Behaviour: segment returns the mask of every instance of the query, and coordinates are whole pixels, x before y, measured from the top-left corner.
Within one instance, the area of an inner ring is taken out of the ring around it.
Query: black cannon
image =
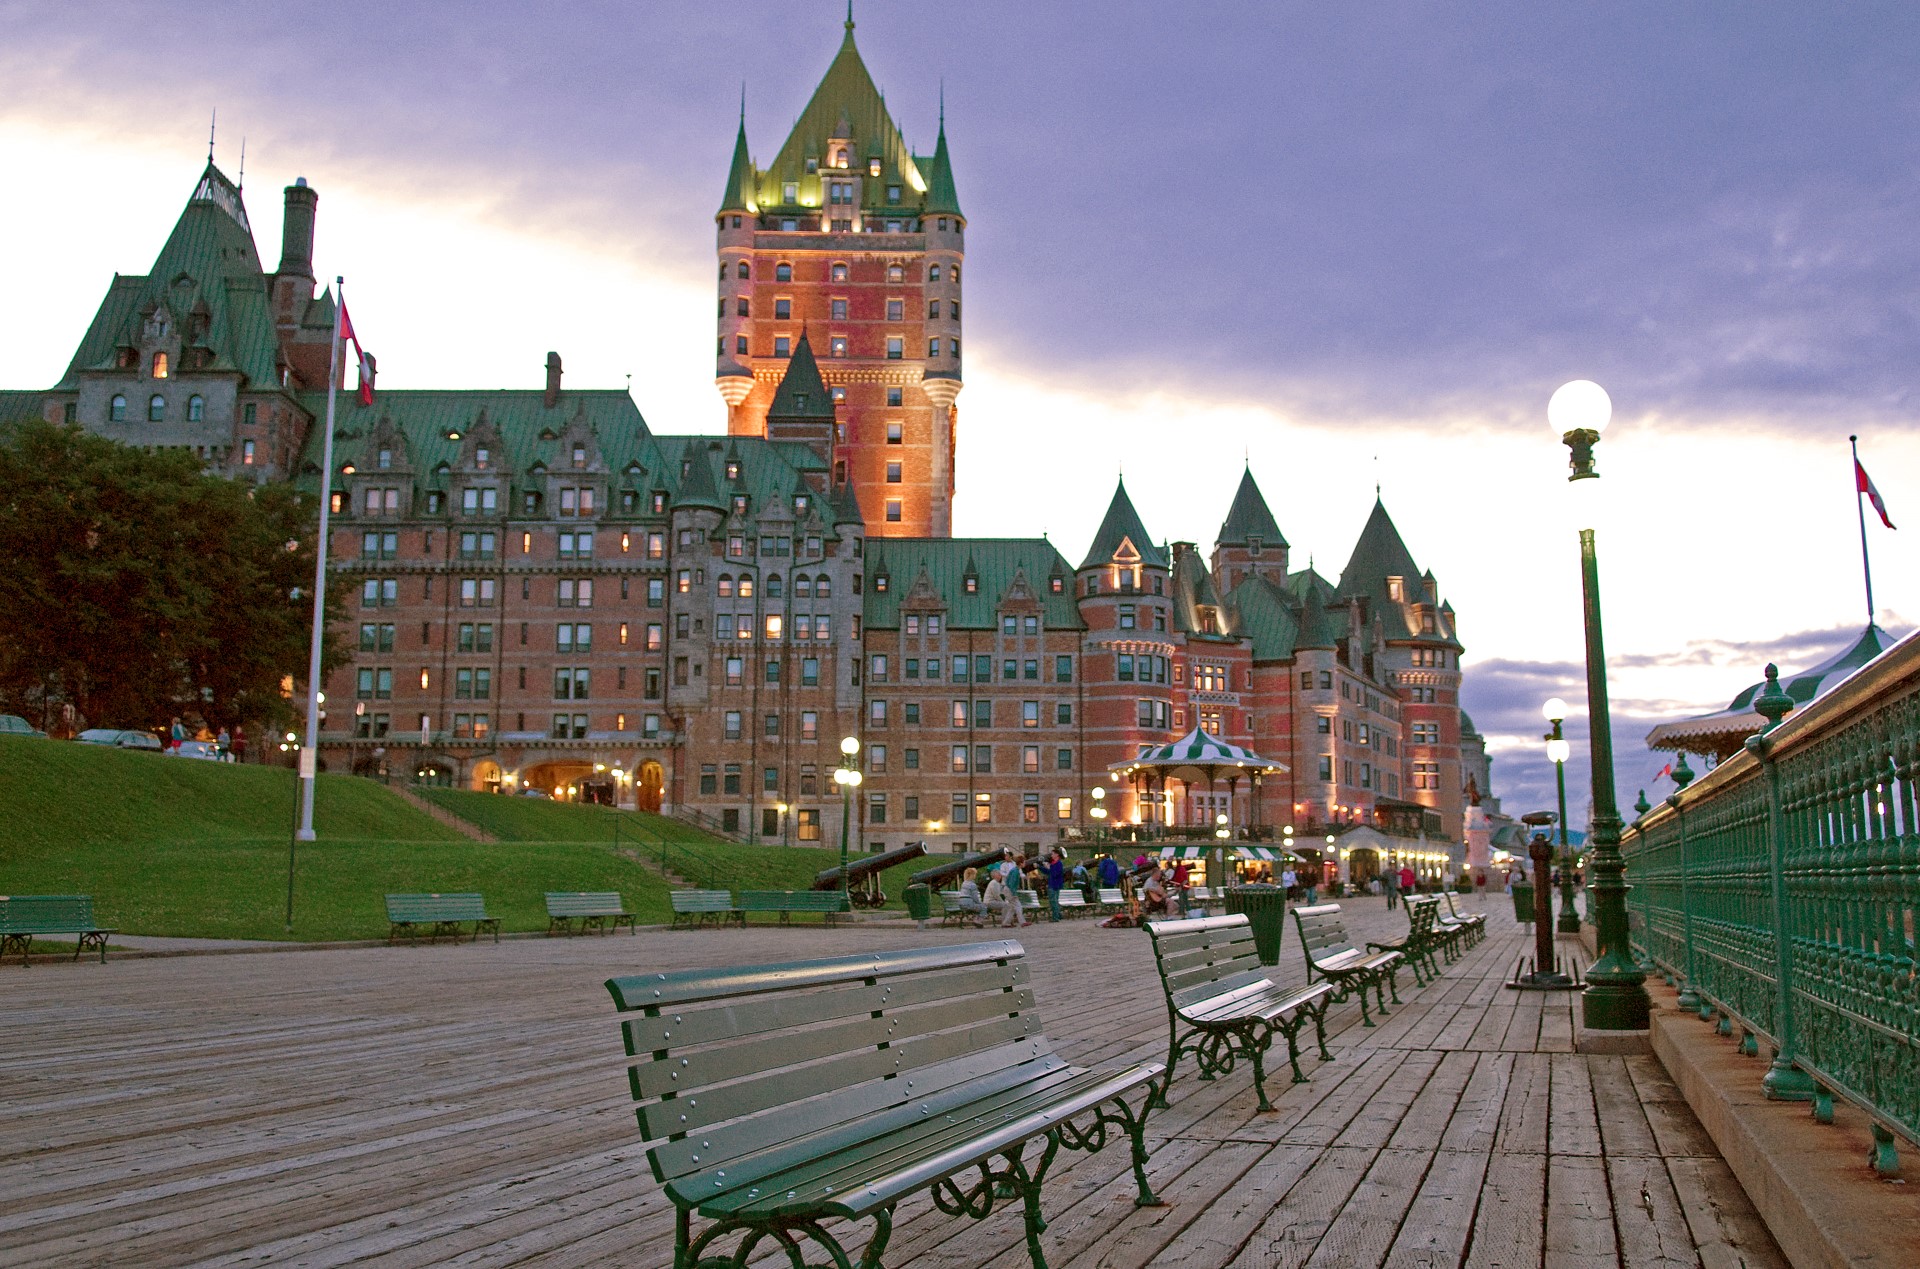
[[[937,889],[944,882],[960,875],[968,868],[975,868],[1000,861],[1007,856],[1002,848],[954,857],[931,868],[913,874],[910,878],[911,883],[924,884]]]
[[[845,883],[851,904],[856,907],[877,908],[884,905],[887,897],[880,887],[880,874],[890,867],[917,859],[926,853],[923,843],[913,843],[887,852],[866,855],[850,860],[846,868],[847,879]],[[842,868],[837,866],[819,872],[811,888],[819,892],[842,889]]]

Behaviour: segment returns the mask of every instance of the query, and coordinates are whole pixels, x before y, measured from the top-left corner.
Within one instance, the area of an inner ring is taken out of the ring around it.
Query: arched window
[[[187,408],[187,417],[189,422],[199,422],[204,420],[204,398],[197,394],[189,397]]]
[[[831,279],[835,282],[846,282],[849,278],[849,268],[845,262],[834,262],[831,267]]]
[[[164,396],[157,393],[150,397],[148,408],[148,421],[153,422],[159,422],[164,420],[165,416],[166,402]]]
[[[960,281],[960,265],[956,263],[950,268],[950,280],[957,285]]]
[[[754,583],[752,577],[743,575],[738,581],[738,594],[740,598],[752,598],[754,591]]]
[[[928,275],[929,282],[937,282],[941,280],[942,274],[942,269],[940,265],[936,263],[929,266]]]
[[[111,399],[109,417],[110,421],[119,422],[127,421],[128,400],[124,395],[116,395]]]
[[[896,283],[904,280],[904,272],[902,266],[896,264],[888,266],[887,275],[887,281]]]
[[[820,599],[827,599],[831,597],[831,583],[828,575],[823,574],[816,577],[814,586],[815,598]]]
[[[750,279],[750,264],[746,261],[742,260],[737,265],[737,279],[746,280]]]
[[[776,281],[787,282],[792,280],[792,264],[783,262],[776,265]]]
[[[728,598],[732,596],[734,588],[734,578],[728,574],[721,574],[717,580],[717,596],[721,598]]]
[[[777,598],[783,595],[782,579],[779,573],[773,573],[766,576],[766,595],[770,598]]]
[[[166,352],[156,352],[152,359],[152,377],[156,379],[166,379],[169,375],[169,359]]]
[[[796,576],[794,583],[794,598],[799,599],[811,598],[811,579],[803,574]]]
[[[723,281],[727,278],[728,268],[726,261],[722,260],[719,264],[719,278]]]
[[[834,151],[833,158],[833,167],[840,169],[845,169],[848,165],[848,156],[847,151],[843,148],[839,148]]]

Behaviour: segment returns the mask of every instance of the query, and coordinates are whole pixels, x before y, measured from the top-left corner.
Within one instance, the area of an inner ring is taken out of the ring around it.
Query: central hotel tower
[[[743,116],[716,222],[718,269],[716,384],[728,407],[728,433],[777,440],[813,439],[812,423],[830,420],[833,483],[850,487],[872,537],[946,537],[951,535],[956,431],[955,402],[962,387],[961,320],[965,220],[959,208],[942,121],[932,156],[913,154],[855,47],[851,20],[836,57],[772,161],[762,168],[750,157]],[[816,363],[828,400],[775,403],[776,389],[801,353]]]

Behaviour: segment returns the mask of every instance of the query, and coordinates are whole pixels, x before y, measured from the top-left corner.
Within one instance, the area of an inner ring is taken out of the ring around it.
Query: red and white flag
[[[1885,526],[1890,529],[1897,528],[1891,522],[1883,499],[1862,465],[1856,457],[1854,461],[1857,492],[1865,494],[1875,509],[1877,514]]]
[[[357,401],[364,407],[373,404],[376,369],[376,359],[362,347],[354,329],[342,298],[340,310],[340,337],[343,343],[350,343],[353,347],[358,369]]]

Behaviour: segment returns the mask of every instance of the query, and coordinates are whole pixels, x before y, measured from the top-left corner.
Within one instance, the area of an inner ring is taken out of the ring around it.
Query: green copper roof
[[[804,327],[767,413],[770,418],[795,419],[815,418],[833,420],[835,412],[831,394],[822,377],[806,331]]]
[[[930,161],[923,161],[921,169],[928,185],[922,212],[929,214],[942,214],[961,215],[942,118],[934,153]]]
[[[1346,627],[1344,617],[1327,611],[1336,601],[1336,593],[1331,584],[1310,567],[1288,576],[1287,589],[1299,603],[1296,648],[1328,649],[1337,647]]]
[[[1430,579],[1417,565],[1382,503],[1378,498],[1341,577],[1338,598],[1365,600],[1369,616],[1381,619],[1387,640],[1399,640],[1424,638],[1450,642],[1454,639],[1449,613],[1440,611],[1434,632],[1423,634],[1413,604],[1426,601],[1425,583]],[[1388,578],[1401,578],[1403,599],[1393,598]]]
[[[718,484],[707,449],[699,437],[690,437],[686,439],[678,470],[679,486],[674,502],[679,507],[700,507],[723,511],[728,509],[727,499],[719,492]]]
[[[750,197],[754,188],[754,177],[744,125],[744,115],[743,111],[727,182],[720,208],[720,212],[739,211],[756,211],[756,207],[750,205]]]
[[[42,392],[30,390],[0,390],[0,424],[42,418],[42,401],[44,396]]]
[[[1171,594],[1175,628],[1195,638],[1232,637],[1240,633],[1235,629],[1232,612],[1222,604],[1207,566],[1197,551],[1187,550],[1175,559],[1171,572]],[[1218,616],[1214,632],[1206,633],[1199,610],[1204,607],[1214,609]]]
[[[1298,601],[1266,578],[1254,574],[1246,578],[1228,597],[1235,615],[1235,630],[1250,641],[1254,662],[1287,661],[1293,659],[1299,644],[1301,630]]]
[[[82,371],[116,369],[118,348],[142,343],[142,329],[149,314],[164,311],[175,330],[186,336],[191,321],[205,330],[183,341],[186,347],[204,349],[209,368],[237,372],[255,389],[278,386],[280,343],[272,318],[266,277],[248,224],[240,191],[210,162],[147,276],[117,275],[57,389],[74,390]]]
[[[1244,472],[1226,519],[1218,533],[1217,546],[1246,546],[1251,538],[1258,537],[1264,546],[1283,547],[1288,546],[1248,468]]]
[[[1040,604],[1047,628],[1083,630],[1070,580],[1055,594],[1050,579],[1070,575],[1065,561],[1047,539],[961,539],[893,538],[868,540],[868,579],[864,601],[864,622],[869,628],[898,629],[900,608],[915,596],[930,595],[944,608],[949,629],[997,629],[1001,601],[1018,586]],[[967,590],[967,577],[974,578],[974,589]]]
[[[856,47],[850,22],[839,50],[770,167],[758,175],[758,202],[761,207],[780,205],[783,183],[800,183],[803,200],[818,189],[819,179],[806,171],[806,161],[812,157],[823,175],[830,170],[829,140],[839,137],[849,141],[850,165],[865,176],[865,158],[876,154],[881,160],[880,186],[890,183],[903,184],[903,202],[912,204],[923,191],[924,179]],[[882,200],[869,179],[867,201],[877,204]],[[917,197],[904,199],[909,189]]]
[[[1168,561],[1165,551],[1153,543],[1130,500],[1122,479],[1118,481],[1110,505],[1081,566],[1087,568],[1105,565],[1112,562],[1123,541],[1129,541],[1140,556],[1143,564],[1165,567]]]

